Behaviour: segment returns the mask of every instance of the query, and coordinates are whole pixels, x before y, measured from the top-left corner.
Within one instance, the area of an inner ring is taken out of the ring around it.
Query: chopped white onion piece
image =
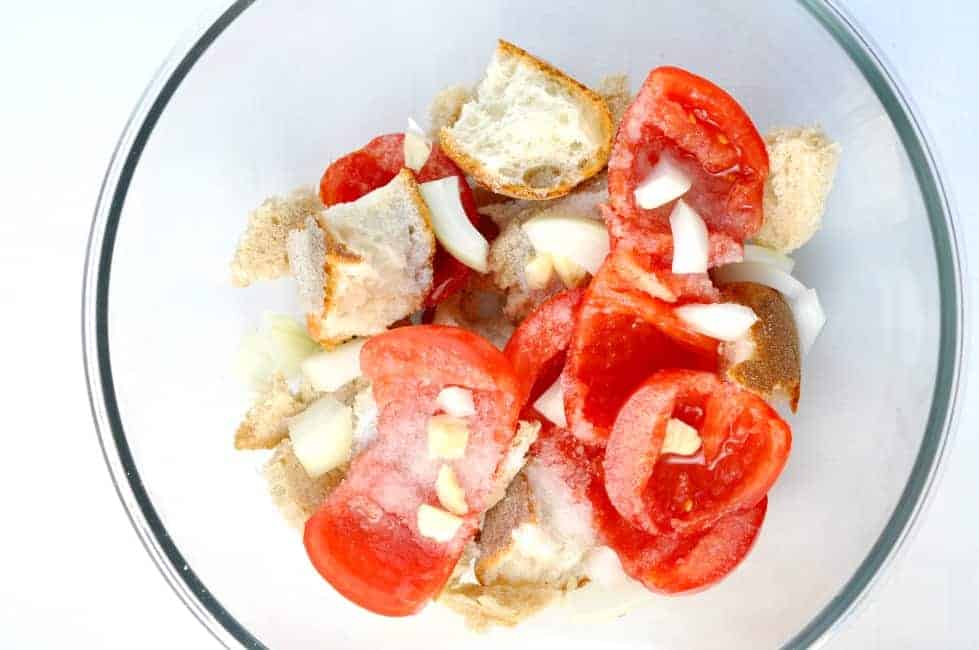
[[[466,417],[474,415],[476,411],[474,403],[472,391],[461,387],[451,386],[442,389],[436,398],[437,405],[449,415],[457,417]]]
[[[266,312],[263,316],[263,324],[259,331],[247,335],[242,339],[237,358],[236,372],[254,388],[259,389],[265,386],[274,372],[281,371],[287,378],[298,374],[302,361],[322,348],[310,338],[304,326],[300,324],[291,316]]]
[[[420,171],[427,161],[431,153],[432,146],[427,137],[420,127],[410,116],[408,119],[408,128],[405,132],[403,145],[404,163],[405,167],[409,168],[416,172]]]
[[[747,261],[721,266],[713,271],[714,279],[720,283],[741,282],[752,282],[770,287],[780,292],[790,301],[800,296],[807,290],[805,286],[788,273],[768,264]]]
[[[363,338],[350,341],[330,350],[322,351],[307,358],[301,364],[302,374],[316,391],[333,392],[362,375],[360,364],[360,352],[367,340]]]
[[[461,203],[459,192],[459,179],[453,175],[445,178],[420,184],[419,188],[431,214],[432,226],[437,239],[451,255],[467,266],[481,273],[488,272],[488,259],[489,245],[487,241],[471,223]]]
[[[744,262],[755,262],[769,264],[787,273],[791,273],[796,262],[790,257],[767,247],[755,244],[744,244]]]
[[[457,417],[443,414],[432,416],[428,422],[427,431],[428,455],[430,459],[458,460],[464,457],[466,448],[468,444],[469,429],[465,420]]]
[[[554,268],[562,282],[567,288],[574,288],[580,286],[586,278],[587,274],[587,270],[569,258],[558,255],[552,255],[551,260]]]
[[[641,208],[652,209],[663,205],[684,195],[691,187],[692,181],[669,157],[664,155],[659,160],[646,177],[638,186],[634,192],[635,201]]]
[[[567,258],[594,275],[609,253],[609,238],[604,224],[598,220],[579,216],[562,216],[546,214],[531,219],[522,224],[522,228],[536,251]]]
[[[709,245],[709,239],[707,226],[699,214],[683,201],[679,200],[675,205],[670,216],[670,223],[673,239],[673,249],[672,272],[677,274],[704,273],[708,270]]]
[[[802,356],[806,355],[811,348],[826,321],[826,317],[815,289],[808,289],[803,295],[790,302],[794,317]]]
[[[554,272],[554,266],[551,256],[546,253],[537,253],[526,265],[524,270],[528,287],[533,290],[540,290],[546,288],[549,283]]]
[[[535,402],[533,407],[540,413],[554,424],[560,427],[567,427],[567,422],[565,413],[563,387],[560,376]]]
[[[344,405],[330,396],[323,396],[311,404],[303,411],[286,422],[295,455],[309,476],[316,478],[337,467],[349,459],[353,440],[353,423],[352,408]]]
[[[772,265],[758,262],[742,262],[722,266],[714,271],[714,279],[720,283],[737,282],[752,282],[773,288],[783,294],[793,313],[801,354],[805,356],[814,342],[826,319],[817,295],[814,289],[809,289],[788,273]]]
[[[758,319],[753,310],[746,306],[735,303],[717,303],[713,304],[691,304],[680,306],[675,309],[677,316],[694,330],[712,338],[724,341],[733,341],[744,335]]]
[[[692,455],[701,447],[702,441],[697,430],[681,420],[674,418],[670,418],[667,423],[664,438],[660,450],[660,454]]]

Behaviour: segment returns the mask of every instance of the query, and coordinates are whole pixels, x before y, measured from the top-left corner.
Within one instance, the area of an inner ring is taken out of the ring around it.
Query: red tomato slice
[[[602,542],[616,551],[626,573],[643,583],[649,589],[660,593],[675,594],[696,591],[716,583],[730,573],[746,556],[758,535],[767,507],[767,497],[748,510],[727,515],[706,531],[689,534],[678,533],[653,535],[632,526],[613,507],[606,494],[603,476],[603,449],[583,443],[566,431],[552,427],[544,427],[534,448],[534,462],[543,464],[562,478],[575,497],[588,506]]]
[[[668,156],[693,179],[692,187],[682,198],[705,220],[712,235],[712,265],[730,260],[740,243],[758,230],[763,222],[762,203],[764,182],[768,174],[768,159],[764,142],[746,113],[732,97],[708,80],[674,67],[661,67],[651,71],[636,98],[625,113],[614,143],[609,163],[609,189],[611,206],[624,223],[612,228],[614,241],[630,240],[647,256],[661,260],[654,266],[663,267],[662,260],[671,258],[671,249],[653,235],[670,233],[669,216],[673,207],[672,202],[651,210],[640,208],[634,199],[634,191],[662,156]]]
[[[353,201],[374,190],[387,184],[404,167],[403,132],[376,137],[364,147],[333,162],[325,171],[320,183],[320,197],[325,206]],[[460,198],[467,215],[473,224],[479,227],[481,220],[472,193],[463,173],[435,142],[428,160],[415,176],[420,184],[454,175],[459,178]],[[424,306],[433,306],[464,287],[470,274],[470,269],[452,256],[439,244],[435,253],[433,287]]]
[[[676,315],[669,304],[629,289],[617,272],[618,259],[614,254],[605,261],[585,293],[569,351],[565,382],[565,403],[568,422],[572,433],[583,441],[604,445],[620,407],[631,393],[654,371],[665,368],[686,368],[715,371],[717,364],[717,341],[690,330]]]
[[[530,403],[542,394],[558,377],[565,363],[565,354],[570,343],[579,306],[584,294],[584,289],[569,289],[555,295],[540,305],[520,323],[512,335],[503,351],[504,356],[509,360],[521,382],[524,403]]]
[[[705,531],[691,534],[669,534],[653,535],[632,527],[618,516],[617,512],[600,496],[592,507],[602,538],[618,555],[626,573],[653,591],[668,594],[688,593],[698,591],[717,583],[732,572],[748,554],[757,538],[767,510],[767,496],[750,509],[729,514]]]
[[[791,445],[791,429],[763,399],[709,373],[684,370],[666,370],[655,373],[632,394],[620,410],[608,440],[604,462],[605,486],[610,501],[627,522],[650,533],[704,530],[727,515],[751,508],[763,498],[778,477],[787,459]],[[690,458],[659,453],[669,418],[678,418],[698,430],[703,440],[703,453]]]
[[[510,445],[518,416],[519,383],[504,356],[486,341],[462,329],[436,326],[411,326],[397,329],[371,338],[361,353],[361,367],[371,382],[379,410],[378,437],[352,463],[344,481],[305,526],[304,542],[311,561],[322,576],[349,600],[376,613],[393,616],[414,614],[439,592],[478,527],[479,516],[494,489],[497,469]],[[468,419],[470,432],[464,458],[449,461],[428,458],[427,423],[439,411],[435,398],[445,386],[461,386],[473,391],[476,414]],[[441,464],[452,466],[470,508],[454,537],[444,544],[423,536],[418,529],[417,512],[422,504],[440,507],[434,488]]]

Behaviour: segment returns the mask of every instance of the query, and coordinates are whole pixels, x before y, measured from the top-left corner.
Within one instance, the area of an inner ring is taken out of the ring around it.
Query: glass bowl
[[[545,648],[806,646],[823,639],[858,602],[909,533],[933,480],[954,421],[963,347],[963,292],[953,224],[936,165],[908,102],[854,23],[831,4],[634,1],[560,3],[238,2],[192,34],[162,67],[126,127],[105,179],[92,227],[85,278],[84,345],[93,412],[110,472],[139,537],[175,591],[218,640],[230,647],[496,648],[502,643]],[[377,618],[345,602],[310,569],[299,536],[283,522],[265,492],[258,455],[233,452],[231,435],[248,402],[246,392],[231,371],[240,336],[258,323],[262,311],[294,309],[293,291],[287,280],[232,290],[227,266],[248,211],[267,197],[317,180],[327,162],[380,133],[401,130],[408,116],[424,116],[428,100],[444,85],[478,80],[498,36],[517,43],[591,84],[607,73],[628,72],[635,88],[650,68],[669,62],[708,76],[740,100],[763,131],[774,125],[820,123],[842,146],[842,160],[822,232],[797,255],[799,279],[818,289],[830,320],[806,364],[791,460],[771,496],[768,519],[756,547],[741,567],[718,587],[694,596],[661,599],[610,624],[583,623],[554,611],[515,629],[473,637],[453,615],[435,606],[410,619]]]

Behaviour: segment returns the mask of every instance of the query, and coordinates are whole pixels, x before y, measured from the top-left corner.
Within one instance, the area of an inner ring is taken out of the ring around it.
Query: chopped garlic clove
[[[554,271],[553,263],[550,255],[546,253],[539,253],[525,265],[525,273],[528,287],[533,290],[540,290],[546,288],[550,282]]]
[[[451,466],[447,465],[442,465],[439,470],[436,482],[436,493],[441,504],[444,508],[453,514],[461,516],[467,514],[468,510],[468,505],[465,499],[465,494],[463,489],[458,482],[456,475]]]
[[[440,391],[436,399],[437,405],[445,411],[448,415],[456,417],[468,417],[474,415],[476,412],[472,391],[461,387],[446,387]]]
[[[417,510],[417,525],[420,533],[426,537],[442,543],[450,541],[456,534],[463,520],[459,517],[443,510],[423,503]]]
[[[466,422],[460,418],[448,415],[436,415],[430,419],[427,427],[428,441],[428,453],[430,459],[438,459],[451,460],[463,458],[468,441],[469,430]]]
[[[636,202],[642,209],[654,209],[682,196],[692,187],[692,180],[667,156],[663,154],[643,181],[639,184],[634,192]]]

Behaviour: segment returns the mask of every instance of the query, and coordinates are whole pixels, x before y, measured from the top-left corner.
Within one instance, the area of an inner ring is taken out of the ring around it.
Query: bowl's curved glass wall
[[[230,617],[262,643],[275,648],[363,647],[498,647],[501,642],[537,647],[770,647],[789,641],[841,592],[882,532],[906,484],[926,429],[938,365],[942,300],[929,217],[910,160],[886,111],[857,66],[805,9],[784,2],[622,2],[442,3],[423,9],[411,3],[257,3],[238,16],[188,71],[146,142],[120,211],[108,287],[108,350],[120,422],[140,478],[171,543]],[[791,461],[771,496],[768,520],[756,548],[741,568],[719,587],[694,597],[664,598],[609,625],[579,624],[557,611],[528,626],[473,639],[456,618],[434,606],[413,620],[377,618],[348,604],[324,584],[307,563],[300,538],[275,512],[258,472],[263,456],[232,451],[232,435],[249,397],[232,372],[239,337],[258,323],[263,311],[294,309],[293,289],[288,280],[232,290],[227,265],[248,212],[267,196],[317,181],[326,163],[378,134],[402,129],[408,116],[424,118],[429,100],[444,85],[477,81],[498,36],[515,42],[591,84],[610,73],[629,73],[635,90],[651,67],[676,64],[713,79],[741,101],[763,132],[773,126],[819,123],[842,145],[842,160],[823,229],[797,257],[799,279],[818,289],[830,320],[806,364]]]

